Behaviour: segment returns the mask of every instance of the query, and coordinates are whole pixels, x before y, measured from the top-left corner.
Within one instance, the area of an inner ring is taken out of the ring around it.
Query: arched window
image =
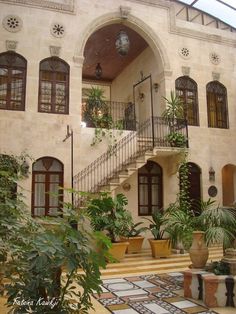
[[[180,98],[182,101],[184,105],[184,110],[185,118],[187,121],[189,125],[199,126],[198,111],[198,100],[197,87],[197,83],[193,80],[187,76],[183,76],[176,79],[175,84],[176,93]]]
[[[163,195],[162,168],[158,164],[152,161],[148,161],[143,167],[139,169],[138,174],[138,213],[141,217],[141,215],[151,215],[155,210],[162,209],[163,205]]]
[[[49,157],[44,157],[39,159],[33,164],[32,187],[32,216],[52,216],[56,214],[60,209],[62,200],[63,200],[62,193],[60,193],[60,189],[63,185],[63,164],[56,159]]]
[[[214,128],[228,128],[228,122],[227,101],[227,91],[225,87],[220,83],[216,81],[215,81],[208,83],[206,88],[207,92],[207,102],[208,122],[208,126]]]
[[[25,111],[25,98],[26,76],[27,62],[25,58],[14,52],[10,51],[6,52],[0,54],[0,109],[10,110]]]
[[[39,112],[65,114],[69,114],[69,66],[66,62],[62,60],[57,57],[53,57],[42,60],[40,63],[39,91],[39,106],[38,108]]]

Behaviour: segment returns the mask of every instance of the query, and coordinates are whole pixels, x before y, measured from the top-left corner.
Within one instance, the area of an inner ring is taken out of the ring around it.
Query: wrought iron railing
[[[137,131],[132,131],[126,136],[122,138],[119,142],[89,165],[77,174],[74,178],[74,188],[78,191],[89,192],[93,193],[99,191],[102,186],[106,186],[110,180],[116,177],[120,171],[122,171],[128,165],[136,161],[137,157],[144,155],[144,153],[156,147],[168,147],[173,146],[168,137],[171,134],[176,133],[182,136],[186,140],[181,146],[189,147],[187,137],[188,137],[186,120],[166,119],[161,117],[153,117],[144,122],[138,129]]]
[[[102,123],[104,124],[103,127],[107,127],[106,123],[110,123],[112,120],[112,128],[116,129],[116,128],[124,130],[136,130],[135,107],[133,103],[129,103],[109,101],[105,101],[98,106],[91,109],[89,103],[84,103],[82,106],[82,121],[86,123],[88,127],[97,127],[96,122],[93,117],[104,117]]]

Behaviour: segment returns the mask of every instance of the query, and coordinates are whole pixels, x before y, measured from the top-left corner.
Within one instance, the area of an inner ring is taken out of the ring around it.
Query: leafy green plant
[[[119,237],[127,233],[132,223],[132,217],[130,213],[125,208],[128,202],[126,197],[122,194],[118,194],[113,198],[106,193],[100,193],[99,198],[92,199],[88,207],[88,213],[91,218],[91,222],[92,226],[95,231],[104,231],[111,240],[112,242],[116,242]]]
[[[184,106],[182,101],[178,95],[176,95],[174,91],[171,91],[170,95],[170,99],[169,99],[165,97],[163,98],[166,100],[167,104],[166,108],[163,113],[162,115],[163,117],[171,120],[178,119],[183,119],[184,117]]]
[[[32,218],[22,199],[22,195],[16,192],[16,197],[12,196],[11,190],[12,184],[18,182],[22,177],[21,171],[17,171],[22,168],[17,157],[11,156],[7,163],[1,164],[0,173],[1,183],[0,196],[0,253],[3,257],[0,263],[0,268],[3,272],[0,277],[3,279],[1,293],[7,295],[7,303],[10,308],[14,309],[14,313],[77,313],[86,314],[92,306],[90,295],[96,291],[101,293],[100,284],[101,284],[99,267],[105,267],[106,253],[111,243],[102,233],[94,232],[88,232],[85,223],[86,216],[84,211],[80,209],[76,210],[70,203],[64,203],[63,216],[53,217],[44,220],[44,224]],[[79,229],[72,229],[70,222],[75,220]],[[99,253],[95,250],[97,243],[102,244]],[[12,171],[12,165],[16,166],[16,170]],[[2,184],[7,180],[8,184]]]
[[[166,140],[169,142],[172,147],[185,147],[186,145],[186,139],[184,135],[178,132],[173,132],[169,133],[166,137]]]
[[[140,234],[148,230],[148,228],[146,227],[138,227],[143,224],[143,222],[139,222],[137,223],[132,223],[130,227],[126,233],[123,235],[126,237],[135,237],[140,236]]]
[[[205,236],[206,244],[208,245],[216,243],[223,243],[224,247],[226,248],[231,246],[235,238],[236,218],[234,210],[230,208],[221,207],[215,205],[215,201],[208,199],[207,201],[203,201],[199,202],[200,214],[196,217],[193,212],[189,211],[183,211],[179,206],[171,205],[166,212],[166,218],[168,221],[168,230],[171,230],[172,233],[178,235],[178,240],[181,240],[184,244],[187,249],[191,243],[192,237],[192,232],[197,230],[205,232]]]
[[[97,115],[104,113],[106,104],[105,105],[105,101],[104,90],[98,87],[91,87],[91,88],[87,94],[86,93],[87,98],[86,105],[83,112],[83,119],[86,123],[88,127],[96,127],[95,123]]]
[[[230,268],[228,263],[221,261],[216,261],[212,262],[208,265],[207,265],[205,269],[210,272],[214,273],[216,275],[230,275]]]
[[[155,240],[160,240],[164,238],[165,231],[166,232],[168,232],[167,227],[167,220],[165,215],[163,215],[163,213],[158,210],[155,210],[152,215],[152,219],[145,217],[142,219],[148,220],[150,223],[149,228]]]

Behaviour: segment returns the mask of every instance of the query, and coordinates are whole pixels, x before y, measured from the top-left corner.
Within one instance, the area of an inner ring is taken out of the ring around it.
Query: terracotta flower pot
[[[121,240],[124,241],[125,241],[129,242],[129,246],[127,248],[127,253],[137,253],[141,251],[143,242],[144,241],[144,237],[140,236],[136,236],[136,237],[123,238],[122,236]]]
[[[129,244],[129,242],[115,242],[117,243],[112,243],[112,245],[110,249],[109,248],[109,252],[115,260],[120,261],[124,258],[126,250]]]
[[[171,252],[171,246],[170,239],[154,240],[156,239],[149,239],[149,241],[151,248],[152,252],[152,256],[155,258],[160,257],[166,257],[170,256]]]
[[[206,264],[208,259],[209,253],[208,247],[207,247],[205,243],[204,236],[205,233],[202,231],[194,231],[193,234],[193,240],[191,248],[190,247],[189,252],[190,258],[192,262],[192,268],[201,268],[205,267]]]

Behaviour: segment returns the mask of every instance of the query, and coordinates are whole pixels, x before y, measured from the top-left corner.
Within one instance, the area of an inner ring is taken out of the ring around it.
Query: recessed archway
[[[118,13],[110,13],[98,18],[89,25],[86,31],[79,49],[81,56],[83,53],[84,59],[82,74],[83,83],[82,98],[83,107],[82,112],[82,118],[85,123],[83,111],[86,111],[86,95],[93,84],[100,86],[105,90],[106,100],[116,103],[114,112],[118,115],[117,120],[127,121],[133,126],[137,121],[140,125],[153,115],[161,115],[161,102],[160,95],[155,94],[155,108],[153,108],[153,83],[158,86],[157,81],[164,85],[163,77],[169,68],[169,61],[165,52],[162,42],[149,26],[141,20],[129,14],[127,19],[122,19]],[[130,50],[127,56],[119,56],[115,48],[116,37],[120,30],[124,30],[130,37]],[[139,88],[134,88],[136,83],[149,76],[154,80],[144,82],[137,87]],[[95,70],[98,65],[101,69],[102,75],[97,79]],[[122,105],[125,109],[119,108],[117,107]]]
[[[229,165],[225,165],[222,169],[222,194],[223,206],[231,206],[235,203],[236,191],[236,166],[231,164],[227,164]]]

